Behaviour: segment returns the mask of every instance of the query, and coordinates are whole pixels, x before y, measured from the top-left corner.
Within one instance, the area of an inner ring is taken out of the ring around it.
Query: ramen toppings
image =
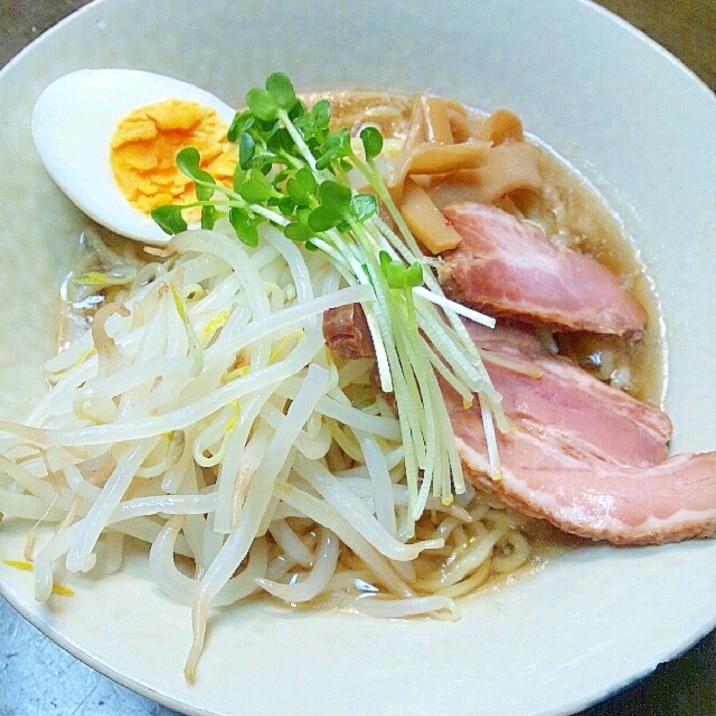
[[[544,152],[526,140],[519,118],[502,109],[485,118],[446,98],[341,95],[335,113],[327,99],[298,99],[288,78],[277,73],[247,95],[247,109],[236,114],[227,136],[236,148],[234,169],[216,177],[207,171],[206,147],[182,147],[176,165],[195,190],[196,200],[156,208],[152,215],[173,238],[147,232],[127,202],[104,202],[105,182],[91,195],[97,221],[166,246],[148,250],[142,261],[86,232],[96,251],[64,287],[82,285],[83,305],[98,305],[90,326],[44,365],[50,389],[23,423],[0,421],[0,513],[31,525],[24,563],[32,563],[37,599],[49,599],[59,566],[67,573],[120,566],[128,537],[146,544],[152,575],[162,592],[191,609],[191,645],[183,671],[194,680],[213,611],[261,593],[291,605],[327,603],[378,616],[458,617],[456,598],[534,563],[536,516],[584,537],[638,544],[713,535],[716,524],[715,453],[667,457],[670,423],[664,413],[615,387],[584,371],[556,328],[606,342],[616,372],[629,374],[656,343],[649,318],[625,287],[639,284],[639,270],[607,271],[616,265],[601,239],[573,230],[568,196],[589,194],[568,171],[553,172]],[[180,93],[225,115],[224,104],[195,88],[154,75],[117,70],[69,76],[68,81],[99,93],[115,115],[108,86],[116,81],[128,111],[146,105],[146,94]],[[38,104],[36,139],[48,168],[72,197],[72,172],[51,130],[67,107],[62,80]],[[501,316],[498,321],[446,296],[438,276],[454,295]],[[185,209],[198,211],[201,226],[187,227]],[[594,223],[608,234],[609,219],[597,210]],[[86,106],[71,106],[80,118],[92,115]],[[390,128],[386,142],[377,127]]]

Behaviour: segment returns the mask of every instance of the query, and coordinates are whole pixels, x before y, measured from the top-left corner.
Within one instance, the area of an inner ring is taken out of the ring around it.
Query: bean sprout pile
[[[339,366],[326,348],[321,328],[322,313],[329,308],[366,299],[367,286],[341,287],[340,276],[318,252],[305,251],[266,226],[260,247],[250,249],[234,239],[228,226],[189,231],[174,237],[161,259],[145,265],[125,290],[97,311],[90,329],[44,365],[52,387],[23,424],[4,424],[0,455],[0,510],[4,516],[55,524],[54,535],[31,554],[38,600],[49,599],[58,563],[72,573],[92,570],[101,551],[105,569],[120,568],[124,548],[138,540],[149,545],[151,574],[166,595],[191,607],[194,637],[184,673],[193,680],[205,637],[210,608],[233,604],[262,591],[293,605],[329,598],[332,604],[376,616],[399,617],[422,614],[455,619],[454,598],[481,585],[491,573],[512,572],[527,560],[529,550],[517,518],[468,488],[450,504],[428,496],[425,514],[415,525],[410,517],[399,424],[384,394],[377,390],[372,360],[350,360]]]
[[[380,617],[458,618],[455,599],[528,563],[531,550],[523,528],[526,521],[465,483],[438,380],[444,380],[469,403],[478,392],[488,438],[494,416],[500,427],[499,403],[458,314],[482,321],[481,316],[445,299],[395,206],[393,213],[406,244],[378,217],[376,198],[341,184],[349,158],[371,179],[387,207],[393,204],[373,161],[383,142],[373,129],[362,133],[367,160],[358,159],[346,132],[328,134],[326,105],[318,104],[299,121],[325,143],[318,161],[295,126],[297,101],[287,78],[274,75],[253,100],[258,115],[238,115],[243,147],[251,146],[237,171],[234,190],[219,186],[199,167],[196,150],[183,150],[176,161],[195,181],[203,228],[186,228],[180,207],[163,207],[158,213],[174,235],[164,249],[145,249],[150,258],[132,262],[90,233],[99,269],[75,271],[64,290],[84,291],[91,320],[43,365],[49,389],[23,422],[0,421],[0,519],[30,523],[24,561],[10,560],[33,571],[37,600],[47,601],[53,593],[71,594],[72,573],[119,571],[127,552],[146,551],[153,580],[166,595],[191,609],[193,638],[183,673],[194,681],[213,610],[261,595],[289,605],[319,604]],[[365,309],[378,355],[368,358],[342,359],[330,352],[322,330],[325,311],[359,304]],[[218,189],[229,197],[222,204],[214,194]],[[285,185],[291,196],[276,199]]]

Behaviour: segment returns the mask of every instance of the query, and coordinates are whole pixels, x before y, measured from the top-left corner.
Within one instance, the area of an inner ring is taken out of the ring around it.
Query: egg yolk
[[[176,154],[183,148],[191,146],[196,148],[201,156],[201,168],[212,174],[217,182],[230,186],[236,162],[236,147],[226,140],[227,126],[213,110],[196,103],[171,99],[136,109],[119,123],[110,143],[110,160],[115,181],[131,205],[148,215],[154,207],[166,204],[187,203],[196,200],[192,181],[178,170],[175,163]],[[200,209],[187,210],[184,215],[188,221],[198,220]]]

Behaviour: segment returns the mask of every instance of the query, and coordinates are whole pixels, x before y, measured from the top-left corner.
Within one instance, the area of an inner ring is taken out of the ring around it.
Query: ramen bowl
[[[289,74],[298,90],[378,89],[405,93],[423,91],[449,96],[482,110],[508,106],[522,118],[526,129],[555,150],[590,182],[617,215],[657,288],[666,343],[667,379],[664,404],[674,423],[674,451],[713,450],[716,403],[709,345],[715,325],[708,307],[716,305],[716,206],[713,202],[716,110],[713,94],[663,50],[588,2],[456,1],[447,7],[421,0],[388,4],[379,0],[262,2],[146,3],[135,0],[99,0],[44,34],[0,73],[0,152],[9,168],[0,175],[0,281],[6,301],[0,323],[0,417],[10,419],[25,413],[45,389],[40,365],[55,351],[60,284],[77,259],[77,240],[86,220],[47,176],[30,138],[30,115],[38,95],[55,78],[76,69],[110,67],[137,68],[180,78],[212,92],[231,105],[240,105],[247,91],[278,69]],[[24,616],[73,655],[127,687],[189,714],[355,713],[496,716],[566,714],[599,700],[683,651],[716,625],[716,543],[706,540],[660,547],[620,548],[596,544],[563,552],[534,574],[460,602],[460,620],[384,620],[327,610],[291,610],[260,602],[216,613],[195,684],[185,682],[181,664],[192,639],[187,609],[168,600],[152,583],[144,555],[130,554],[119,572],[99,579],[90,572],[73,583],[74,597],[35,602],[31,576],[0,562],[0,591]],[[0,559],[17,559],[26,546],[27,526],[0,522]]]

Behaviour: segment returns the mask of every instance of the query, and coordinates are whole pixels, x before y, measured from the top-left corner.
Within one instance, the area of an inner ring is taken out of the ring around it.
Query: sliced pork
[[[527,514],[543,518],[567,532],[594,540],[606,540],[613,543],[634,545],[655,544],[712,536],[716,533],[716,452],[676,455],[659,464],[644,468],[614,464],[593,456],[575,455],[560,441],[546,440],[536,433],[518,430],[499,436],[500,457],[502,464],[501,479],[489,478],[482,427],[477,412],[464,410],[456,405],[452,418],[459,450],[468,479],[476,486]]]
[[[497,330],[469,324],[473,340],[479,348],[510,425],[509,432],[497,435],[501,468],[500,479],[491,477],[479,405],[467,410],[448,386],[444,390],[459,452],[469,481],[525,513],[545,519],[565,531],[587,538],[622,544],[654,544],[716,535],[716,452],[668,457],[672,426],[666,414],[597,379],[569,361],[552,353],[541,343],[529,321],[603,333],[626,334],[644,327],[645,313],[613,275],[594,260],[552,245],[540,232],[496,208],[463,203],[445,211],[464,239],[458,248],[447,254],[453,297],[486,310],[518,317],[516,322],[500,321]],[[332,350],[345,357],[372,356],[374,351],[360,305],[326,314],[323,331]]]
[[[323,334],[331,351],[338,357],[353,359],[375,357],[375,351],[365,314],[359,303],[340,306],[330,309],[324,313],[322,325]]]
[[[443,283],[445,290],[453,299],[478,308],[492,315],[518,317],[524,320],[537,321],[562,330],[575,330],[614,335],[623,335],[644,329],[646,312],[612,272],[591,257],[554,244],[537,228],[496,207],[473,203],[459,203],[444,208],[442,212],[462,238],[456,249],[442,253],[448,270]]]
[[[470,482],[523,512],[544,518],[563,530],[584,537],[621,544],[651,544],[715,535],[716,531],[716,453],[667,457],[667,444],[672,428],[666,414],[594,379],[588,373],[562,359],[548,354],[532,336],[512,329],[491,332],[476,327],[473,337],[481,345],[493,383],[503,397],[503,407],[512,427],[507,433],[498,435],[501,479],[491,478],[481,416],[477,407],[467,410],[450,390],[444,391],[461,458]]]
[[[539,434],[543,440],[559,440],[571,454],[594,456],[617,464],[644,467],[662,463],[668,456],[667,444],[672,432],[671,422],[665,413],[634,398],[627,393],[602,382],[569,361],[549,353],[527,330],[505,329],[486,329],[480,326],[472,326],[472,335],[485,360],[492,383],[502,397],[503,409],[515,427]]]

